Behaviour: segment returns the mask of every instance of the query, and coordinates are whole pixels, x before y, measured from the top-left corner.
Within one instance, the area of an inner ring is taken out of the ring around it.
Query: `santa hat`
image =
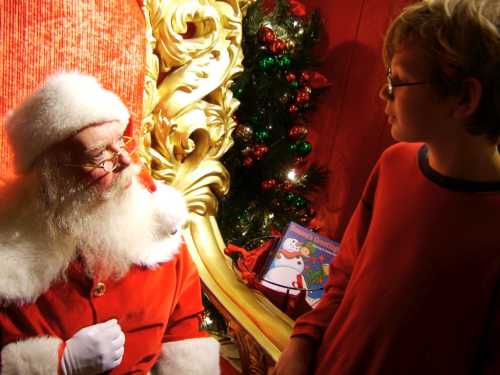
[[[118,96],[102,87],[94,77],[74,72],[69,73],[59,73],[48,78],[46,82],[13,111],[6,121],[5,125],[7,134],[14,151],[16,167],[19,172],[26,172],[31,168],[34,162],[44,151],[91,125],[111,121],[118,121],[122,126],[124,131],[128,123],[130,115],[127,109]]]

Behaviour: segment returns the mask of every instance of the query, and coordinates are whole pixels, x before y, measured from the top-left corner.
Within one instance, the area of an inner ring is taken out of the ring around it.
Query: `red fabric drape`
[[[321,191],[315,204],[318,213],[323,222],[323,233],[335,239],[340,239],[359,198],[368,175],[382,151],[392,142],[384,111],[384,104],[377,94],[386,77],[381,52],[384,32],[391,21],[412,0],[304,0],[309,12],[318,7],[325,24],[326,34],[321,46],[324,63],[319,71],[329,78],[332,85],[322,96],[315,111],[309,117],[312,128],[310,139],[313,145],[312,160],[328,168],[330,172],[327,186]]]
[[[43,82],[47,75],[63,70],[76,70],[96,76],[105,87],[117,93],[128,107],[136,124],[140,123],[145,62],[145,40],[144,35],[145,25],[140,3],[136,0],[103,0],[91,1],[69,0],[7,0],[2,2],[0,14],[0,125],[3,125],[5,114],[20,102]],[[2,126],[0,126],[0,177],[12,169],[12,158]]]

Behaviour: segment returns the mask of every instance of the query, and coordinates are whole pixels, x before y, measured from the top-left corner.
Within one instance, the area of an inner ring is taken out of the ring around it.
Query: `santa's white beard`
[[[163,235],[166,228],[160,228],[152,194],[136,181],[134,168],[129,167],[118,175],[111,189],[105,192],[100,192],[94,188],[86,186],[76,179],[66,176],[48,160],[40,166],[40,191],[38,203],[39,209],[47,218],[48,233],[59,243],[63,242],[74,249],[75,255],[80,255],[85,262],[87,271],[91,277],[108,278],[106,277],[120,278],[128,271],[132,263],[140,263],[140,257],[146,249],[152,247],[159,234]]]

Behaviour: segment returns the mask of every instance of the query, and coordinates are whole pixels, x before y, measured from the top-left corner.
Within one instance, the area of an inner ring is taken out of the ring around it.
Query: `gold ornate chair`
[[[144,115],[139,138],[142,146],[141,153],[156,179],[164,180],[184,192],[190,211],[190,222],[184,234],[190,252],[197,266],[207,294],[227,320],[236,340],[240,352],[243,374],[264,374],[276,360],[288,339],[293,321],[272,304],[260,293],[247,287],[233,269],[231,261],[224,253],[225,245],[215,220],[219,199],[230,189],[230,176],[219,160],[233,144],[232,133],[236,125],[232,117],[239,104],[230,89],[233,77],[242,70],[242,17],[253,0],[145,0],[144,5],[148,34],[147,70],[143,108]]]

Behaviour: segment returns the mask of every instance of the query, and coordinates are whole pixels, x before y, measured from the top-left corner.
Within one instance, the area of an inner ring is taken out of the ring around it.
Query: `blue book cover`
[[[292,221],[288,226],[283,236],[270,256],[261,278],[261,284],[275,291],[297,295],[303,290],[307,290],[306,301],[313,307],[318,303],[323,293],[323,288],[328,279],[329,265],[339,249],[339,243],[319,234]]]

